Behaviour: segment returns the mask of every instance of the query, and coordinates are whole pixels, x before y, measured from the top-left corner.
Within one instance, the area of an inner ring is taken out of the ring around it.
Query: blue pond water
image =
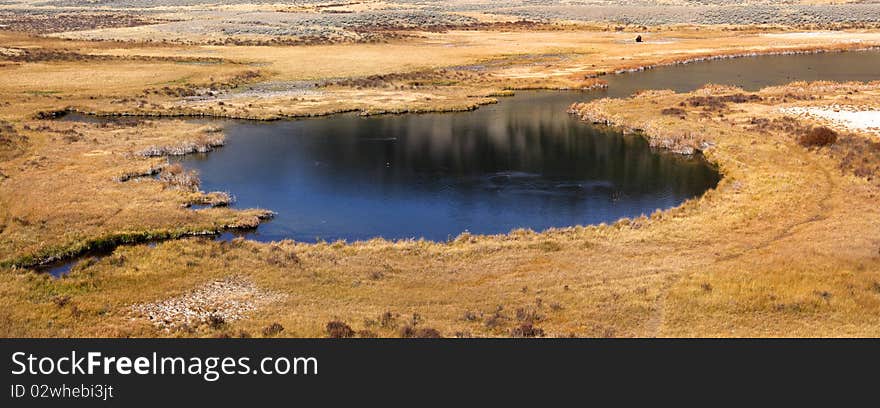
[[[257,207],[277,211],[278,217],[243,235],[256,240],[358,240],[376,237],[444,240],[466,231],[482,234],[504,233],[516,228],[541,229],[606,222],[676,206],[684,200],[699,195],[718,184],[719,174],[700,157],[685,157],[651,150],[640,137],[624,135],[583,123],[564,113],[570,103],[604,97],[624,97],[643,89],[693,90],[707,83],[738,85],[748,90],[800,80],[868,81],[880,79],[880,51],[755,57],[665,67],[631,74],[606,76],[610,89],[585,92],[523,92],[472,112],[368,117],[337,115],[326,118],[270,122],[210,120],[226,128],[227,146],[211,153],[174,159],[201,172],[202,189],[228,191],[237,197],[236,208]],[[53,276],[67,273],[76,261],[49,267]],[[221,238],[227,239],[243,233],[225,233]]]
[[[237,197],[236,207],[260,207],[278,212],[277,218],[261,226],[248,237],[260,240],[360,240],[375,237],[444,240],[466,231],[481,234],[505,233],[515,228],[545,229],[551,227],[602,223],[672,207],[715,186],[720,175],[704,160],[652,151],[644,140],[584,124],[564,112],[571,103],[602,97],[624,97],[642,89],[692,90],[708,83],[738,85],[751,90],[798,80],[867,80],[880,78],[880,52],[862,52],[740,58],[666,67],[631,74],[608,76],[609,90],[584,92],[523,92],[472,112],[367,117],[344,115],[315,119],[270,122],[224,121],[228,144],[217,152],[180,158],[181,163],[200,172],[204,189],[229,191]]]

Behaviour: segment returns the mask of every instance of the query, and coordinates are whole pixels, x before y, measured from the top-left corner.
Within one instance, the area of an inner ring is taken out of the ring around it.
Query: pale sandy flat
[[[827,107],[796,107],[786,108],[781,111],[790,114],[809,117],[827,122],[833,127],[843,128],[847,130],[871,133],[880,137],[880,110],[841,106],[831,106]]]

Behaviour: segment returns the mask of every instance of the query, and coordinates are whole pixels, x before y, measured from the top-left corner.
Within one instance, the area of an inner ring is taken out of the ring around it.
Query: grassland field
[[[675,208],[609,224],[481,236],[464,234],[446,243],[419,240],[309,243],[295,242],[215,241],[205,235],[232,229],[252,228],[272,216],[270,209],[229,208],[225,192],[200,191],[199,175],[168,163],[167,156],[222,149],[224,130],[185,120],[193,116],[282,119],[346,112],[373,114],[477,109],[522,89],[587,89],[606,85],[602,77],[620,72],[702,59],[759,54],[860,50],[880,46],[880,32],[867,21],[832,21],[813,26],[666,23],[653,25],[537,19],[458,10],[428,30],[392,25],[372,28],[366,37],[329,38],[247,32],[220,38],[209,27],[192,41],[156,37],[169,16],[121,7],[100,12],[134,14],[106,27],[92,23],[39,33],[25,26],[0,31],[0,278],[0,335],[7,337],[324,336],[398,337],[551,336],[879,336],[880,324],[880,135],[870,129],[847,128],[815,116],[793,116],[785,109],[845,106],[867,111],[880,109],[880,83],[795,83],[750,92],[712,84],[691,93],[651,90],[623,99],[603,99],[570,107],[582,120],[642,133],[653,145],[674,150],[697,149],[718,166],[724,177],[716,189]],[[79,262],[70,274],[58,280],[36,270],[39,265],[122,243],[108,257]],[[3,11],[17,15],[29,9],[35,24],[74,23],[49,12],[26,2],[11,2]],[[112,123],[57,121],[54,116],[66,110],[123,117]],[[392,9],[394,2],[349,3],[343,15]],[[809,143],[803,136],[822,125],[838,134],[832,143]],[[77,13],[77,2],[59,2],[69,13]],[[305,7],[296,13],[338,14]],[[194,9],[177,15],[195,19],[202,13]],[[249,14],[269,6],[247,3]]]

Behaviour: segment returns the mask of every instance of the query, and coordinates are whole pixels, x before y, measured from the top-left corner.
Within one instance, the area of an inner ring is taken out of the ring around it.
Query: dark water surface
[[[262,207],[278,212],[277,218],[259,228],[254,238],[268,240],[288,238],[311,241],[317,238],[357,240],[375,237],[444,240],[465,231],[482,234],[506,232],[521,227],[543,230],[549,227],[599,223],[675,205],[716,185],[719,175],[703,160],[653,152],[642,138],[599,129],[569,118],[561,101],[571,99],[556,93],[532,93],[469,113],[408,115],[362,118],[351,115],[330,118],[266,123],[236,122],[227,126],[227,146],[209,154],[182,159],[186,166],[199,169],[205,190],[228,190],[236,196],[238,207]]]
[[[571,103],[603,97],[625,97],[640,89],[671,89],[685,92],[709,83],[739,85],[749,90],[799,80],[870,80],[880,78],[880,52],[862,52],[740,58],[658,68],[642,72],[604,77],[609,83],[609,90],[584,92],[523,92],[472,112],[396,115],[363,118],[355,115],[338,115],[326,118],[274,122],[226,121],[227,146],[208,154],[183,157],[178,161],[200,172],[204,191],[223,190],[235,194],[237,207],[259,207],[276,211],[279,215],[248,236],[260,240],[361,240],[376,237],[445,240],[465,231],[481,234],[505,233],[516,228],[541,229],[608,222],[675,206],[716,186],[720,176],[705,160],[654,151],[638,136],[626,136],[583,123],[564,113]]]

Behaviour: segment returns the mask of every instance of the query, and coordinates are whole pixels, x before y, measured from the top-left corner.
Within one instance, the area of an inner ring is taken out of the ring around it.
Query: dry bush
[[[779,131],[793,135],[798,135],[807,131],[807,127],[802,124],[795,118],[788,116],[784,116],[780,118],[775,118],[771,120],[766,118],[750,118],[748,130],[763,132]]]
[[[387,311],[382,314],[379,320],[381,327],[388,329],[394,329],[397,327],[397,323],[395,315],[391,311]]]
[[[876,185],[880,188],[880,142],[876,142],[860,136],[849,134],[842,134],[831,148],[831,156],[839,159],[839,167],[844,171],[851,173],[858,177],[864,178]]]
[[[355,334],[354,330],[348,325],[346,323],[337,320],[328,322],[326,326],[326,330],[329,338],[352,338]]]
[[[831,145],[837,142],[839,136],[837,132],[827,127],[823,126],[810,127],[803,124],[796,119],[787,116],[780,118],[774,118],[772,121],[764,118],[751,118],[749,122],[749,130],[764,132],[778,131],[792,135],[799,144],[805,147],[819,147]]]
[[[132,13],[117,12],[113,11],[82,13],[64,13],[52,12],[46,13],[34,11],[26,13],[4,12],[0,14],[0,22],[7,30],[42,34],[72,31],[77,31],[123,27],[132,27],[153,24],[170,20],[156,19]]]
[[[51,299],[54,304],[59,307],[63,307],[69,303],[71,299],[71,297],[67,295],[56,295]]]
[[[196,171],[187,171],[183,166],[178,163],[176,163],[164,168],[159,175],[159,180],[172,187],[190,191],[197,191],[200,184],[200,179]]]
[[[28,139],[27,137],[18,133],[12,125],[8,122],[0,120],[0,160],[10,159],[15,157],[23,151],[23,145],[27,143]]]
[[[443,338],[442,334],[437,330],[433,328],[423,328],[415,327],[412,325],[407,324],[401,328],[400,333],[401,338]]]
[[[818,126],[813,128],[798,136],[797,140],[799,144],[805,147],[820,147],[829,145],[835,143],[838,138],[838,133],[830,128],[823,126]]]
[[[492,329],[500,327],[504,325],[509,320],[507,316],[503,313],[503,306],[499,305],[496,309],[494,313],[485,319],[484,323],[487,328]]]
[[[221,329],[226,325],[226,321],[222,315],[218,314],[211,313],[206,320],[206,322],[210,328],[215,329]]]
[[[674,107],[669,107],[661,110],[661,114],[665,115],[682,116],[686,115],[686,111],[680,108]]]
[[[360,330],[357,332],[357,336],[361,338],[377,338],[379,337],[377,333],[373,331],[364,329],[365,330]]]
[[[789,93],[791,92],[787,93],[783,96],[783,102],[787,102],[790,98],[790,100],[813,100],[817,98],[814,95],[802,94]]]
[[[274,336],[281,333],[284,329],[284,327],[280,324],[276,322],[266,327],[262,330],[262,335],[265,337],[269,337]]]
[[[764,100],[760,96],[752,94],[747,95],[745,94],[739,93],[737,94],[718,96],[692,96],[685,100],[681,105],[682,106],[688,105],[692,107],[703,107],[704,110],[709,111],[719,111],[725,109],[728,103],[737,103],[756,102]]]
[[[524,323],[531,324],[543,320],[544,316],[539,313],[538,311],[532,308],[518,308],[516,311],[516,318],[519,322]]]
[[[545,335],[544,330],[534,326],[532,323],[524,323],[511,330],[510,336],[515,337],[530,338],[537,337],[542,337]]]
[[[753,94],[748,94],[736,93],[738,94],[727,95],[719,97],[725,102],[734,103],[744,103],[759,102],[763,100],[763,98],[757,95]]]
[[[296,265],[300,263],[300,259],[293,250],[285,249],[275,245],[269,247],[269,253],[265,260],[269,265],[282,267]]]
[[[4,121],[0,121],[0,144],[12,143],[17,134],[13,126],[8,122]]]

